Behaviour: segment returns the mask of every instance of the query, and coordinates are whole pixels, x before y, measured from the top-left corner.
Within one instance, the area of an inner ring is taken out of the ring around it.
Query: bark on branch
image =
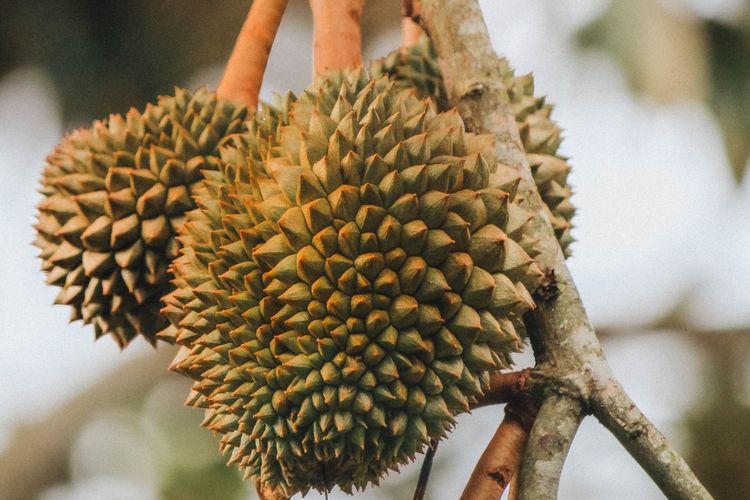
[[[603,387],[592,395],[591,406],[593,413],[598,419],[622,444],[639,464],[670,498],[711,498],[702,486],[698,483],[688,465],[670,446],[666,439],[651,423],[632,402],[618,382],[612,381],[607,387]]]
[[[556,498],[556,483],[548,482],[550,489],[536,496],[530,479],[542,475],[547,464],[535,454],[549,446],[543,438],[547,416],[569,414],[563,425],[550,421],[562,443],[569,443],[573,438],[583,411],[591,401],[602,403],[592,407],[596,416],[616,434],[635,427],[653,438],[621,441],[634,457],[651,457],[638,460],[668,497],[680,499],[711,498],[681,458],[667,446],[665,439],[639,411],[621,411],[636,406],[620,387],[612,374],[586,313],[551,226],[549,215],[537,191],[501,81],[499,68],[477,0],[421,0],[421,23],[433,40],[450,98],[471,131],[496,134],[499,160],[516,169],[521,177],[519,192],[525,208],[534,216],[529,225],[530,236],[537,240],[540,253],[537,259],[546,270],[556,293],[538,301],[538,306],[530,318],[530,336],[537,360],[537,369],[547,374],[554,391],[550,391],[551,402],[542,404],[545,410],[527,445],[530,455],[520,479],[518,494],[520,499]],[[554,473],[559,477],[567,446],[552,451],[561,466]]]
[[[555,395],[546,399],[540,409],[531,433],[530,440],[534,444],[526,447],[523,459],[523,466],[520,473],[520,483],[524,484],[524,490],[527,498],[555,498],[565,459],[582,417],[582,409],[580,403],[574,399]],[[527,464],[541,464],[530,468]]]

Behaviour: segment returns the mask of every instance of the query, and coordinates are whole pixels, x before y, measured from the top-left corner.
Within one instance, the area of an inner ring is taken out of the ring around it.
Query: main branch
[[[639,411],[620,411],[626,408],[636,408],[612,374],[590,322],[551,226],[549,214],[537,191],[500,76],[500,70],[477,0],[422,0],[421,21],[434,43],[449,96],[471,131],[495,134],[497,141],[497,150],[500,161],[516,169],[521,177],[519,195],[524,201],[524,208],[534,216],[529,225],[530,236],[538,242],[538,262],[546,269],[549,280],[544,294],[538,294],[538,306],[530,319],[529,331],[537,360],[537,370],[546,374],[550,388],[546,394],[554,400],[543,405],[546,409],[539,418],[540,426],[573,412],[557,430],[562,443],[569,443],[573,438],[584,410],[590,406],[596,416],[617,435],[628,429],[638,429],[639,435],[659,436],[653,439],[620,440],[634,457],[649,456],[649,460],[638,460],[669,498],[706,499],[711,498],[678,454],[668,447],[664,438]],[[520,478],[518,495],[520,499],[556,498],[556,481],[552,488],[535,497],[529,479],[542,474],[548,463],[532,454]],[[536,425],[527,446],[533,450],[549,447]],[[562,463],[568,445],[553,453]],[[559,475],[561,466],[554,472]]]

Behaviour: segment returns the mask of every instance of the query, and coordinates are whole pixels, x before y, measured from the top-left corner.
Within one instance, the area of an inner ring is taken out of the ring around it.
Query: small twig
[[[476,403],[472,404],[470,408],[475,409],[490,405],[507,403],[515,398],[519,397],[524,390],[531,373],[531,369],[525,369],[521,371],[511,372],[495,372],[490,375],[490,386],[483,396],[478,399]]]
[[[236,41],[235,45],[228,61],[224,74],[216,92],[218,97],[225,99],[241,102],[254,111],[257,107],[259,93],[270,52],[288,0],[254,0]]]
[[[439,443],[437,439],[432,439],[425,454],[425,456],[420,471],[416,489],[412,500],[423,500],[425,495],[431,470],[435,453]]]
[[[421,0],[402,0],[401,13],[402,17],[407,17],[418,23],[421,10]]]
[[[362,65],[360,20],[365,0],[310,0],[314,24],[314,53],[313,57],[314,77],[327,70],[334,70],[353,69]]]
[[[419,24],[415,23],[410,17],[402,17],[402,49],[405,49],[414,45],[415,45],[424,33]]]

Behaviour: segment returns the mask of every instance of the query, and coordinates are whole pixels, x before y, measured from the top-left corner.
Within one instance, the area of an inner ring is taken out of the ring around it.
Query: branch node
[[[500,83],[491,78],[483,78],[479,79],[468,79],[464,81],[456,83],[455,92],[457,97],[453,102],[461,102],[462,100],[469,99],[473,101],[477,101],[483,98],[485,95],[494,93],[500,91],[504,93],[505,90]]]
[[[487,475],[495,481],[501,489],[505,489],[510,481],[509,475],[510,471],[506,468],[499,468],[501,469],[488,471]]]
[[[551,268],[545,275],[540,286],[534,291],[533,298],[537,301],[548,302],[556,298],[560,292],[555,274],[555,270]]]

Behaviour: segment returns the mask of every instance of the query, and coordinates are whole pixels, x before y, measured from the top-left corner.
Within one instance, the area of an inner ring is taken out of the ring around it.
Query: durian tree
[[[313,489],[325,494],[336,486],[347,492],[375,486],[383,475],[426,453],[414,498],[423,498],[432,457],[460,414],[483,405],[506,403],[505,416],[467,483],[463,498],[499,498],[509,483],[519,499],[554,498],[565,455],[584,415],[593,414],[612,432],[670,498],[711,498],[684,462],[634,404],[611,373],[564,260],[570,252],[573,209],[567,159],[557,152],[562,137],[547,100],[534,94],[533,77],[515,75],[508,61],[494,53],[476,0],[403,2],[403,47],[379,61],[362,64],[360,25],[363,0],[311,0],[315,34],[313,83],[299,96],[287,92],[272,103],[258,103],[258,90],[287,0],[254,0],[217,92],[177,90],[144,110],[115,115],[69,134],[48,158],[43,174],[37,240],[49,284],[61,287],[57,302],[72,306],[72,319],[93,324],[96,338],[110,336],[124,348],[136,335],[181,346],[170,368],[194,380],[187,404],[205,410],[204,425],[220,436],[220,451],[256,485],[261,498],[287,498]],[[513,355],[529,341],[537,361],[532,369],[512,372]]]

